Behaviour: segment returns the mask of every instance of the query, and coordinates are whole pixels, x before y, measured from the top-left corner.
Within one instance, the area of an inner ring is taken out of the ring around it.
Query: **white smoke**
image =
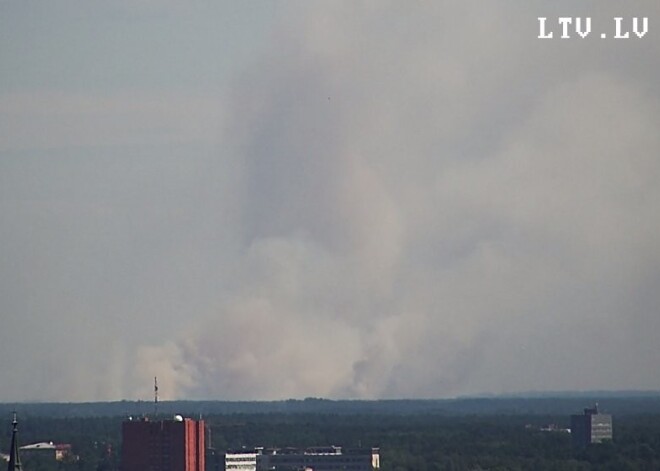
[[[420,397],[542,389],[657,388],[660,264],[658,203],[660,174],[660,45],[653,34],[660,8],[656,0],[568,2],[490,0],[479,2],[322,1],[273,3],[267,11],[232,3],[177,6],[159,2],[86,3],[72,22],[73,1],[50,6],[37,16],[24,4],[7,4],[0,20],[9,37],[35,33],[29,57],[18,39],[0,45],[7,62],[7,86],[0,85],[0,258],[1,339],[0,366],[9,380],[0,387],[3,399],[83,400],[151,397],[153,376],[158,376],[161,398],[269,399],[310,396],[371,398]],[[538,17],[593,16],[594,29],[611,23],[614,16],[649,16],[651,30],[646,38],[538,40]],[[276,25],[271,35],[252,22]]]
[[[227,134],[240,161],[242,253],[238,256],[235,285],[207,320],[160,354],[165,371],[187,371],[173,389],[179,395],[244,399],[315,395],[337,397],[445,396],[459,393],[521,389],[659,386],[638,376],[608,373],[596,357],[584,358],[584,351],[613,343],[618,331],[648,314],[637,309],[634,288],[658,277],[657,219],[652,203],[658,200],[658,90],[643,91],[630,76],[644,72],[608,62],[605,44],[567,52],[522,34],[533,33],[537,20],[531,11],[518,12],[507,2],[487,2],[476,7],[439,4],[377,4],[314,6],[285,25],[264,59],[241,77],[234,91]],[[639,362],[649,366],[660,358],[647,349]],[[608,362],[624,369],[631,355]],[[609,326],[588,334],[591,323]],[[570,365],[566,356],[583,358]],[[545,329],[557,338],[547,342]]]

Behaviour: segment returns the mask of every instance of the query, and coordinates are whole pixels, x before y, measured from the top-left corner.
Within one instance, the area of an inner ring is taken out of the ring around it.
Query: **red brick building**
[[[150,421],[146,419],[124,421],[122,425],[122,448],[121,471],[205,471],[205,426],[202,420],[198,421],[178,416],[173,420]]]

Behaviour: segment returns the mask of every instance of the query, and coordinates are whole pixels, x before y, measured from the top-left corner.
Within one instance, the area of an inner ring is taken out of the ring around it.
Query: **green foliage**
[[[415,414],[235,413],[205,416],[211,429],[213,446],[218,451],[237,448],[336,445],[347,447],[380,447],[382,471],[435,471],[516,470],[555,471],[636,470],[647,471],[660,469],[660,415],[628,415],[614,418],[614,441],[576,451],[571,447],[569,434],[562,432],[544,432],[539,429],[550,422],[562,427],[568,426],[568,415],[473,415],[451,416],[435,413]],[[47,441],[72,444],[72,452],[80,458],[59,463],[43,455],[23,455],[24,468],[28,471],[117,471],[119,467],[122,417],[54,418],[25,415],[20,417],[19,440],[21,444]],[[0,451],[7,451],[11,435],[9,426],[0,436]]]
[[[55,460],[54,455],[44,451],[21,453],[23,468],[27,471],[95,471],[112,471],[118,469],[118,459],[116,451],[120,449],[121,441],[121,418],[64,418],[34,417],[27,415],[19,418],[19,444],[24,445],[40,442],[67,443],[72,445],[72,454],[76,456],[60,462]],[[5,433],[0,435],[0,450],[5,451],[10,447],[11,432],[8,427]]]

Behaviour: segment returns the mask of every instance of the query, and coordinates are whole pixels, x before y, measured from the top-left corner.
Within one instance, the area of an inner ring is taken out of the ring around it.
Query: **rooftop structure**
[[[151,421],[145,418],[138,420],[127,420],[122,423],[122,444],[121,471],[205,471],[205,428],[204,421],[185,418],[177,415],[171,420],[163,420]]]
[[[71,444],[55,444],[52,442],[41,442],[23,446],[19,447],[21,451],[30,453],[33,452],[44,452],[51,453],[55,460],[62,461],[68,457],[72,456],[71,451]]]
[[[612,440],[612,416],[608,414],[603,414],[598,411],[597,403],[593,408],[585,408],[583,415],[571,415],[571,440],[574,446],[579,447],[584,447],[594,443],[600,443],[606,440]]]
[[[225,471],[280,471],[303,470],[326,471],[374,471],[380,469],[379,448],[346,449],[336,446],[327,447],[312,447],[304,449],[290,448],[273,448],[269,449],[259,448],[251,450],[242,449],[234,451],[230,451],[225,454]]]
[[[228,451],[225,455],[225,471],[257,471],[257,458],[260,453],[258,450],[237,450],[235,451]]]

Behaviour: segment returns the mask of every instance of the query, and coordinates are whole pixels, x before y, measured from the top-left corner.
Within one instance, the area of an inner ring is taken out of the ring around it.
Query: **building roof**
[[[40,450],[44,449],[49,450],[55,450],[57,446],[52,443],[54,442],[39,442],[41,443],[36,443],[28,445],[21,446],[19,450]]]

